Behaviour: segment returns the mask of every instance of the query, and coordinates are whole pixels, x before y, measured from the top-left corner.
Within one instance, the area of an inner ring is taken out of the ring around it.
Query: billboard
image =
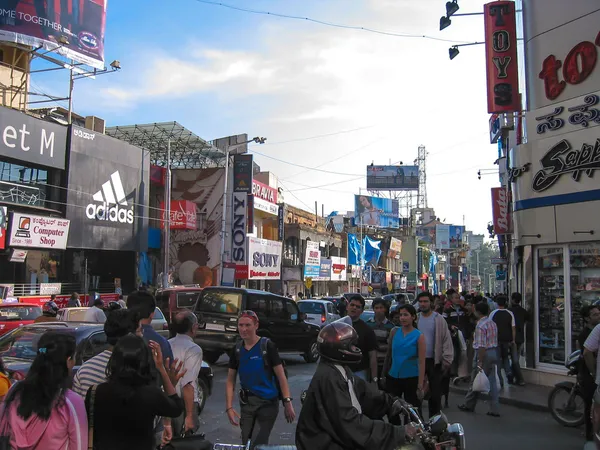
[[[402,241],[399,239],[391,237],[390,242],[388,253],[388,257],[396,259],[400,259],[401,255],[402,247]]]
[[[358,226],[371,226],[389,228],[399,228],[400,219],[399,218],[399,201],[390,199],[360,195],[355,195],[355,224]]]
[[[278,241],[273,241],[251,237],[248,237],[249,268],[248,279],[255,280],[277,280],[281,278],[281,265],[282,243]]]
[[[304,278],[318,278],[320,274],[320,270],[321,260],[320,262],[321,254],[318,242],[308,240],[306,243],[306,250],[304,270]]]
[[[450,249],[450,225],[438,224],[436,227],[436,249]]]
[[[111,137],[75,126],[73,126],[70,140],[69,169],[66,216],[71,222],[71,228],[68,239],[68,248],[134,251],[146,251],[148,243],[148,211],[150,158],[147,151]]]
[[[182,229],[197,230],[197,213],[196,204],[187,200],[172,200],[170,207],[170,229]],[[162,213],[161,228],[164,228],[166,221],[166,212],[164,202],[160,202],[160,207]]]
[[[0,0],[0,41],[22,44],[42,48],[49,51],[56,51],[69,59],[100,69],[104,69],[104,48],[107,0],[48,0],[44,1],[36,0],[31,1]]]
[[[461,248],[463,241],[463,237],[465,230],[465,226],[459,226],[449,225],[449,242],[450,248]]]
[[[313,279],[313,281],[329,281],[331,277],[332,265],[332,260],[328,258],[320,257],[320,265],[319,276]]]
[[[341,257],[337,257],[331,256],[331,268],[330,279],[333,281],[346,281],[347,273],[347,262],[346,258]]]
[[[488,113],[507,113],[521,110],[518,81],[517,50],[516,15],[514,1],[495,1],[484,5],[487,82]]]
[[[367,190],[418,190],[419,180],[419,172],[417,166],[379,166],[371,165],[367,167]]]
[[[234,156],[233,187],[234,192],[240,192],[251,193],[253,186],[253,156],[248,154],[237,154]]]
[[[232,236],[231,259],[237,266],[236,274],[236,278],[240,278],[244,279],[243,274],[248,272],[247,237],[248,206],[247,208],[248,195],[244,192],[234,192],[232,206],[233,211],[232,226]]]

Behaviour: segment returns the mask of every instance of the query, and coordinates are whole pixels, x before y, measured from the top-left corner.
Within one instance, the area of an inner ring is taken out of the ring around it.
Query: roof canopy
[[[204,140],[176,122],[165,122],[140,125],[106,127],[106,134],[113,137],[150,151],[151,163],[160,166],[166,166],[168,141],[171,141],[171,168],[203,168],[216,167],[224,162],[225,158],[224,151],[216,147],[210,142]]]

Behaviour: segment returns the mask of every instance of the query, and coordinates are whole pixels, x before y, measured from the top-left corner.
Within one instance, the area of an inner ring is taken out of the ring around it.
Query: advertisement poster
[[[464,226],[459,226],[449,225],[449,240],[450,248],[460,248],[462,245],[465,228]]]
[[[197,230],[197,211],[195,203],[185,200],[172,200],[170,207],[170,229],[176,229]],[[161,202],[160,207],[162,211],[162,215],[161,228],[164,228],[166,220],[166,214],[164,202]]]
[[[418,166],[393,166],[369,165],[367,168],[367,190],[418,190],[419,180]]]
[[[433,244],[435,243],[436,235],[436,230],[435,226],[430,226],[426,227],[423,227],[417,228],[417,236],[420,241],[422,241],[427,244]]]
[[[234,157],[234,169],[233,188],[234,192],[244,192],[248,194],[252,193],[253,175],[253,156],[249,154],[236,154]]]
[[[240,279],[244,279],[243,274],[247,276],[249,263],[248,259],[247,232],[248,210],[247,205],[248,194],[244,192],[233,192],[233,215],[231,235],[232,236],[231,259],[237,266],[236,274],[236,278]]]
[[[42,48],[49,51],[56,51],[69,59],[100,69],[104,69],[104,49],[107,0],[85,0],[9,1],[5,0],[0,2],[0,40]]]
[[[400,259],[401,257],[402,246],[402,242],[400,239],[394,238],[392,237],[390,241],[390,245],[388,253],[388,257],[396,259]]]
[[[346,258],[340,257],[335,257],[331,256],[331,272],[330,277],[331,281],[346,281],[347,275],[347,262]]]
[[[11,224],[10,245],[14,247],[48,248],[55,249],[66,249],[70,225],[70,221],[60,218],[54,218],[18,213],[13,213]]]
[[[7,207],[2,206],[1,208],[0,206],[0,250],[6,248],[6,243],[7,223],[8,219],[7,212]]]
[[[450,225],[438,224],[436,227],[436,249],[450,249]]]
[[[374,288],[380,288],[386,285],[386,272],[384,271],[374,271],[372,272],[371,281],[371,286]]]
[[[355,222],[356,226],[370,226],[388,228],[399,228],[400,221],[399,216],[399,204],[398,200],[360,195],[355,195]]]
[[[320,261],[320,268],[319,275],[317,278],[313,278],[314,281],[326,281],[330,280],[332,267],[332,263],[331,259],[325,258],[321,258]]]
[[[281,278],[281,265],[282,243],[278,241],[273,241],[251,237],[248,238],[249,260],[249,273],[248,279],[255,280],[277,280]]]
[[[321,253],[319,247],[319,243],[312,241],[306,241],[306,253],[304,265],[304,278],[318,278],[320,273],[320,263]]]

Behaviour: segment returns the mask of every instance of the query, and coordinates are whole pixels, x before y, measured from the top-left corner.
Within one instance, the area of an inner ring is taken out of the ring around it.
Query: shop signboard
[[[69,59],[100,69],[104,69],[104,49],[107,0],[90,0],[51,1],[46,2],[30,1],[7,1],[1,2],[0,13],[0,41],[20,44],[43,49],[47,51],[55,51]],[[58,44],[63,39],[65,43]]]
[[[248,194],[252,194],[253,176],[253,156],[249,154],[236,154],[234,157],[234,171],[233,188],[234,192],[244,192]]]
[[[436,249],[440,250],[441,249],[450,249],[450,226],[443,224],[436,224]]]
[[[408,261],[403,261],[402,265],[403,271],[403,273],[409,273],[410,271],[410,262]]]
[[[277,204],[277,189],[260,182],[256,180],[252,180],[252,194],[257,197],[265,201],[270,203]]]
[[[256,196],[253,196],[254,202],[254,208],[272,215],[278,216],[279,210],[279,205],[275,204],[262,199]]]
[[[248,279],[253,280],[279,280],[281,277],[281,265],[282,243],[278,241],[273,241],[252,237],[248,237],[249,268]]]
[[[284,235],[285,219],[284,215],[285,213],[284,209],[284,205],[285,204],[281,203],[278,206],[278,238],[279,242],[284,240]]]
[[[341,257],[337,257],[331,256],[331,270],[330,277],[331,281],[346,281],[347,275],[347,262],[346,258]]]
[[[146,251],[148,242],[148,222],[149,176],[150,158],[147,151],[106,135],[75,126],[73,125],[70,142],[69,169],[66,216],[72,223],[68,244],[69,248],[133,251]]]
[[[231,261],[237,265],[236,274],[236,279],[247,279],[248,271],[248,264],[247,221],[247,216],[248,212],[247,203],[248,194],[244,192],[234,192],[232,207],[233,211],[232,230],[232,240]]]
[[[402,241],[399,239],[391,237],[390,241],[390,245],[388,253],[388,257],[396,259],[400,259],[401,255],[402,247]]]
[[[418,166],[396,166],[370,165],[367,168],[367,189],[372,191],[381,190],[387,191],[410,190],[418,190],[419,182],[419,173]]]
[[[70,221],[62,218],[55,218],[18,213],[14,212],[12,216],[10,235],[10,247],[62,249],[66,249],[69,235]]]
[[[494,231],[496,235],[505,234],[509,234],[512,230],[511,207],[507,190],[503,187],[491,188],[493,223]]]
[[[5,249],[6,247],[6,240],[7,228],[8,216],[7,207],[1,206],[0,207],[0,250]]]
[[[484,5],[485,42],[486,54],[488,113],[499,113],[512,112],[520,110],[520,103],[518,79],[517,53],[516,13],[514,1],[495,1]]]
[[[355,226],[370,226],[388,228],[399,228],[399,204],[398,200],[360,195],[355,195]]]
[[[254,219],[255,197],[252,195],[247,195],[247,230],[248,234],[254,234]]]
[[[170,229],[197,230],[197,209],[195,203],[185,200],[171,200],[170,221]],[[161,228],[163,228],[166,221],[166,214],[164,202],[161,202],[160,206],[162,213]]]
[[[60,283],[40,283],[40,295],[49,295],[54,294],[56,295],[61,293],[62,284]]]
[[[423,248],[421,247],[420,246],[417,250],[417,270],[419,277],[423,272]]]
[[[319,275],[317,278],[313,278],[314,281],[329,281],[331,277],[332,266],[332,262],[331,259],[321,257],[320,262],[320,266]]]
[[[10,262],[23,263],[24,263],[27,257],[28,251],[29,250],[17,249],[12,249],[9,259]]]
[[[320,263],[321,253],[319,247],[319,243],[312,241],[306,241],[306,252],[304,264],[304,278],[318,278],[320,271]]]
[[[67,128],[57,124],[37,119],[18,111],[0,106],[0,156],[19,161],[23,160],[33,164],[56,169],[64,170],[66,162],[67,134]],[[0,24],[3,10],[0,6]],[[2,35],[0,30],[0,41]]]

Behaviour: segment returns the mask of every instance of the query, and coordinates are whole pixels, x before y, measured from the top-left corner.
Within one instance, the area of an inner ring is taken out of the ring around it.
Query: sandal
[[[489,411],[491,412],[487,412],[487,415],[493,417],[500,417],[500,414],[498,413],[493,412]]]

